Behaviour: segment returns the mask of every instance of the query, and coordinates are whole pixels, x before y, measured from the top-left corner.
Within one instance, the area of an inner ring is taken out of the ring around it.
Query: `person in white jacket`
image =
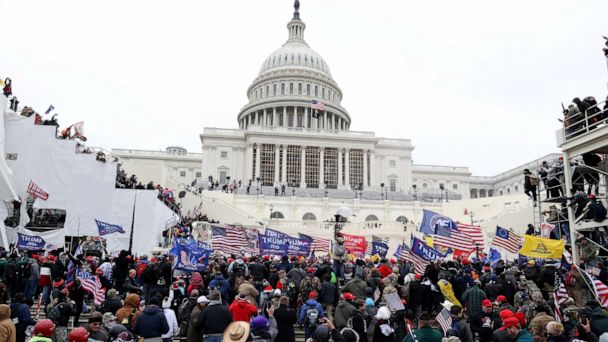
[[[172,342],[173,338],[179,335],[179,327],[175,313],[171,308],[171,301],[169,297],[165,297],[162,304],[162,308],[168,324],[169,326],[169,331],[165,334],[162,335],[163,342]]]

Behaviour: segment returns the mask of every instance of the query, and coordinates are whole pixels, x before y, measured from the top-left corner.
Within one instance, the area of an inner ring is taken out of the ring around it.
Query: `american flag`
[[[227,254],[242,255],[245,251],[248,244],[247,238],[245,233],[242,229],[234,228],[225,228],[217,226],[211,226],[212,230],[212,245],[214,250]]]
[[[312,241],[311,245],[311,249],[317,252],[325,253],[329,253],[330,249],[330,240],[311,236],[305,234],[299,233],[299,238],[302,239],[310,240]]]
[[[433,236],[434,244],[445,247],[467,251],[469,251],[474,247],[474,243],[472,239],[467,235],[459,231],[440,225],[436,225],[435,232]]]
[[[587,278],[593,286],[594,291],[596,296],[603,307],[608,307],[608,286],[600,281],[601,280],[593,279],[585,270],[579,269],[582,275]]]
[[[519,251],[521,244],[521,237],[513,232],[503,228],[497,226],[496,235],[492,242],[492,245],[503,248],[511,253],[516,253]]]
[[[476,226],[472,225],[457,223],[457,230],[467,235],[473,240],[474,244],[478,244],[480,249],[485,249],[484,239],[483,232],[480,226]]]
[[[569,296],[567,290],[558,273],[559,272],[555,272],[555,292],[556,292],[555,296],[558,303],[558,304],[562,304],[563,303],[567,300]]]
[[[399,245],[394,255],[396,257],[400,259],[404,259],[406,261],[414,263],[414,273],[422,275],[424,274],[427,266],[429,265],[430,261],[426,260],[411,252],[411,249],[407,245],[403,244]]]
[[[316,110],[320,110],[323,111],[324,109],[324,104],[323,102],[319,100],[313,99],[311,104],[311,108]]]
[[[441,326],[444,332],[444,334],[448,332],[447,331],[451,329],[452,325],[452,320],[451,316],[450,311],[444,308],[437,316],[436,319],[437,321]]]
[[[98,277],[94,276],[90,273],[86,271],[80,270],[76,271],[77,278],[80,282],[83,289],[90,293],[94,296],[94,303],[97,305],[101,305],[105,298],[105,292]]]

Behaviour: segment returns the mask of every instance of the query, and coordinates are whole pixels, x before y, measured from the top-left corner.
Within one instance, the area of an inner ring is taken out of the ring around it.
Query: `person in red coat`
[[[243,321],[249,323],[252,317],[257,316],[258,312],[256,307],[247,300],[247,296],[243,293],[242,293],[237,296],[235,301],[229,306],[229,310],[232,314],[233,318],[233,321]]]
[[[392,268],[390,267],[385,259],[384,258],[381,262],[381,264],[378,268],[378,270],[383,278],[387,277],[388,275],[392,274]]]

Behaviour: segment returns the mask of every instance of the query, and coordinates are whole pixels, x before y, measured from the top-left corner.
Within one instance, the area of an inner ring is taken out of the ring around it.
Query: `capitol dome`
[[[247,93],[249,103],[243,107],[238,116],[239,128],[246,129],[252,126],[298,128],[303,129],[348,130],[351,122],[349,114],[341,105],[342,91],[333,79],[328,65],[323,58],[308,45],[304,39],[305,24],[299,17],[299,5],[296,1],[296,10],[292,19],[287,25],[288,31],[288,39],[280,48],[275,51],[263,62],[258,75],[249,87]]]

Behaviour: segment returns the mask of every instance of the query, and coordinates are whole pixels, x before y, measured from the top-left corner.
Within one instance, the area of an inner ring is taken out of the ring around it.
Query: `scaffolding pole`
[[[576,240],[574,220],[575,219],[573,207],[569,205],[567,207],[570,232],[570,238],[572,249],[572,255],[574,264],[578,265],[580,261],[579,258],[578,248],[575,242]],[[572,187],[572,172],[570,164],[570,156],[568,152],[564,151],[563,154],[563,164],[565,187],[565,195],[567,195]]]

